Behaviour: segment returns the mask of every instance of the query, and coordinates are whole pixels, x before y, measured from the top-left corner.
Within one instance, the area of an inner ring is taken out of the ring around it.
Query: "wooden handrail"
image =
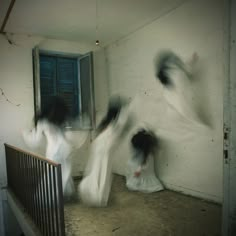
[[[6,143],[4,143],[5,147],[8,147],[17,151],[22,152],[28,155],[32,156],[45,162],[49,163],[54,166],[56,166],[60,165],[60,164],[49,159],[38,154],[33,153],[22,149],[8,144]]]
[[[4,143],[6,155],[7,183],[7,187],[11,190],[22,205],[24,209],[31,217],[33,221],[43,235],[65,236],[64,213],[63,192],[62,179],[61,164],[55,162],[34,153],[26,151],[20,148]]]

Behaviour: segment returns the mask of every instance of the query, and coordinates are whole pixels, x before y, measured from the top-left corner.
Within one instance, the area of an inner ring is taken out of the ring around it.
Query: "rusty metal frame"
[[[7,144],[5,144],[6,160],[8,188],[14,195],[23,207],[25,212],[29,215],[34,223],[42,234],[42,235],[55,236],[53,235],[61,236],[65,236],[64,209],[64,205],[62,185],[61,165],[45,158],[23,150]]]

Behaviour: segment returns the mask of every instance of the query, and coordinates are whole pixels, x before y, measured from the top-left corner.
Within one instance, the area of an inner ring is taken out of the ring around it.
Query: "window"
[[[86,121],[83,128],[87,128],[91,129],[95,127],[94,95],[93,80],[93,73],[92,66],[93,68],[92,53],[80,56],[75,56],[41,51],[36,48],[33,50],[34,78],[34,92],[35,112],[37,112],[46,105],[50,98],[51,97],[57,95],[63,97],[67,104],[73,117],[86,118]]]
[[[58,95],[64,98],[65,101],[70,110],[71,116],[75,117],[79,115],[79,111],[80,109],[79,104],[78,89],[79,91],[78,82],[78,73],[77,58],[66,58],[58,56],[52,56],[48,55],[40,54],[39,61],[40,59],[40,86],[41,108],[43,108],[52,96]]]

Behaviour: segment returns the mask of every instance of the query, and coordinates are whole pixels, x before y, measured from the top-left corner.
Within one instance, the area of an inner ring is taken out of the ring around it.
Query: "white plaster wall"
[[[4,143],[8,143],[28,150],[29,149],[24,143],[20,134],[22,129],[30,127],[32,123],[32,119],[34,115],[33,77],[32,62],[32,48],[37,46],[41,49],[69,53],[83,54],[94,50],[95,91],[95,95],[98,117],[99,117],[99,109],[105,109],[103,106],[103,100],[100,101],[100,95],[104,100],[106,97],[106,90],[103,89],[104,82],[106,85],[106,77],[104,76],[103,63],[105,63],[103,49],[99,48],[94,45],[88,45],[77,42],[72,42],[59,40],[55,40],[25,35],[10,35],[9,37],[14,44],[9,44],[4,36],[0,34],[0,86],[6,97],[0,92],[0,187],[6,186],[6,179],[5,156]],[[80,150],[75,149],[73,163],[73,174],[78,175],[80,171],[82,171],[87,158],[90,142],[90,134],[85,143]],[[0,216],[2,216],[2,196],[0,192]],[[0,227],[2,221],[2,217],[0,217]],[[2,232],[0,234],[3,235],[3,227],[1,227]],[[36,152],[42,153],[39,149]]]
[[[222,150],[223,108],[222,85],[224,76],[223,65],[224,60],[223,43],[223,0],[203,0],[195,1],[191,0],[171,12],[132,34],[106,47],[106,58],[108,66],[109,94],[121,94],[131,99],[130,108],[137,117],[137,123],[145,121],[151,125],[161,140],[160,152],[156,160],[156,172],[166,187],[189,194],[218,202],[222,202],[222,170],[223,154]],[[193,92],[190,98],[209,124],[194,124],[183,117],[173,109],[167,107],[162,94],[162,85],[155,79],[153,61],[156,54],[163,49],[170,49],[177,53],[185,61],[191,60],[192,53],[196,52],[199,58],[196,65],[200,72],[198,78],[194,83]],[[117,150],[115,172],[124,175],[126,170],[126,162],[130,155],[128,144],[131,133],[128,136]]]
[[[0,37],[0,69],[1,73],[0,78],[0,87],[4,92],[7,97],[13,104],[7,102],[5,97],[1,94],[0,97],[0,109],[1,113],[0,118],[0,187],[6,186],[5,152],[3,144],[6,142],[18,146],[22,147],[23,145],[20,135],[20,130],[31,122],[33,111],[33,103],[32,68],[32,57],[31,53],[32,41],[29,42],[27,46],[23,45],[10,45],[2,35]],[[0,194],[1,198],[0,200],[2,205],[3,194]],[[0,212],[2,216],[2,208]],[[3,236],[5,232],[1,232]],[[15,105],[20,104],[20,107]]]

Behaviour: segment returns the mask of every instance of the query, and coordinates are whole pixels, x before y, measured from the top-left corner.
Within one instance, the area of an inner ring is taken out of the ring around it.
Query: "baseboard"
[[[181,193],[182,194],[193,197],[198,198],[202,200],[219,204],[222,204],[223,200],[222,198],[216,195],[206,193],[199,191],[198,191],[188,188],[177,185],[165,182],[163,183],[166,189]]]

